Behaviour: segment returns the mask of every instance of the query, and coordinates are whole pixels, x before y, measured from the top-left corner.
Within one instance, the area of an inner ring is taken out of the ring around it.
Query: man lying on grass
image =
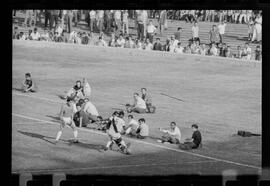
[[[132,105],[126,104],[126,108],[128,113],[134,112],[139,113],[146,113],[147,108],[146,105],[145,101],[140,97],[138,93],[134,93],[134,104]]]
[[[200,131],[198,129],[198,125],[196,124],[194,124],[191,126],[193,131],[194,131],[192,137],[185,140],[185,141],[182,145],[182,143],[179,144],[179,148],[183,150],[186,150],[195,149],[201,146],[202,137]]]
[[[25,92],[36,92],[37,90],[37,86],[36,84],[31,77],[31,74],[30,73],[26,73],[25,75],[25,79],[22,84],[22,91]]]
[[[170,129],[168,130],[166,130],[159,128],[160,131],[164,133],[164,135],[163,135],[161,140],[159,140],[157,141],[163,143],[168,142],[174,144],[179,144],[181,139],[181,133],[179,128],[177,127],[175,122],[171,122],[170,125]]]

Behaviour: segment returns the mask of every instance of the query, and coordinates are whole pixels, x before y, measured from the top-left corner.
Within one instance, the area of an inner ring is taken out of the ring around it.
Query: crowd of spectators
[[[28,33],[18,32],[18,27],[14,28],[13,38],[21,40],[37,40],[72,43],[101,46],[106,47],[113,47],[130,48],[146,50],[156,50],[169,52],[179,54],[184,53],[202,55],[219,56],[232,58],[261,60],[261,50],[260,45],[257,46],[253,56],[248,42],[243,46],[237,46],[237,53],[233,53],[230,46],[223,42],[223,37],[227,23],[232,21],[239,22],[238,19],[247,23],[249,28],[248,39],[252,42],[259,42],[261,33],[261,12],[245,10],[238,11],[234,10],[223,11],[205,10],[200,11],[196,10],[182,11],[168,11],[138,10],[134,11],[130,10],[108,10],[88,11],[85,15],[85,20],[88,24],[90,31],[78,32],[72,28],[77,26],[83,11],[77,10],[44,10],[45,21],[43,34],[38,33],[37,28],[30,29]],[[181,37],[182,28],[180,26],[172,36],[168,37],[165,43],[162,43],[160,38],[157,37],[154,42],[154,37],[158,32],[161,37],[164,31],[167,27],[167,18],[182,19],[193,22],[191,30],[192,35],[188,42],[184,47]],[[209,43],[201,43],[199,33],[198,21],[216,21],[217,16],[221,22],[217,25],[213,25],[209,32]],[[29,23],[32,24],[32,21],[37,19],[41,22],[40,16],[43,12],[40,10],[26,10],[26,15],[24,24],[27,25],[28,18],[31,18]],[[135,19],[135,26],[137,29],[137,37],[135,38],[129,34],[129,19]],[[158,26],[153,25],[153,21],[148,18],[158,17]],[[106,33],[110,33],[110,38],[108,42],[104,40]],[[249,22],[246,20],[254,20],[258,21]],[[31,12],[36,17],[30,16]],[[34,26],[37,23],[34,21]],[[48,29],[48,22],[50,23]]]

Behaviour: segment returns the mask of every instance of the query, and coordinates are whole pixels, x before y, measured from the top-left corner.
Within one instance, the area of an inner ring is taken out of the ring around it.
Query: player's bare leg
[[[57,133],[55,141],[56,144],[58,142],[62,134],[63,130],[64,126],[65,128],[65,124],[62,120],[62,123],[60,125],[60,129]]]
[[[78,134],[78,131],[73,120],[72,121],[71,128],[73,129],[74,139],[73,143],[78,143],[79,142],[77,138]]]

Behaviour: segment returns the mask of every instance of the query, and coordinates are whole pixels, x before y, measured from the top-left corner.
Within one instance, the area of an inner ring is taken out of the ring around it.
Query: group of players
[[[91,92],[91,88],[85,77],[82,84],[80,80],[76,81],[76,85],[69,90],[64,96],[59,96],[67,102],[62,105],[59,116],[61,121],[60,128],[56,136],[55,143],[58,142],[63,132],[64,127],[68,124],[73,131],[74,138],[73,142],[78,144],[78,131],[76,126],[82,127],[83,118],[88,118],[89,124],[92,125],[96,124],[100,130],[103,130],[108,134],[109,140],[104,150],[112,149],[113,144],[116,144],[121,153],[130,154],[130,143],[125,143],[121,135],[126,135],[130,137],[135,137],[139,139],[145,139],[149,134],[149,128],[144,118],[140,118],[138,121],[133,118],[133,115],[129,114],[128,119],[129,123],[126,126],[123,118],[125,112],[129,113],[133,112],[140,113],[155,113],[156,107],[152,105],[151,97],[147,92],[146,88],[141,88],[142,96],[137,93],[134,93],[134,105],[126,104],[126,111],[115,111],[108,119],[103,119],[99,114],[96,108],[89,99]],[[177,127],[175,122],[171,122],[169,130],[160,129],[160,131],[164,133],[161,140],[157,141],[163,143],[168,142],[174,144],[178,144],[180,149],[186,150],[200,147],[201,145],[202,137],[197,124],[192,124],[193,133],[192,138],[188,139],[183,143],[180,143],[181,135],[180,129]],[[37,87],[29,72],[25,76],[25,80],[22,88],[23,92],[37,92]]]

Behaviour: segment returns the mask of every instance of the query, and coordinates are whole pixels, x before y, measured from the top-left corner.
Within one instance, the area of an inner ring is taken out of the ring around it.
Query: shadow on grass
[[[60,141],[62,141],[66,143],[68,143],[69,146],[71,146],[71,145],[80,147],[90,149],[96,150],[100,152],[102,152],[104,149],[104,145],[90,144],[82,142],[77,143],[73,143],[73,140],[66,140],[60,139]],[[19,131],[16,131],[22,134],[30,137],[35,138],[41,139],[47,142],[55,145],[55,143],[47,139],[52,139],[52,140],[56,139],[54,137],[46,136],[45,136],[41,134],[29,132],[17,130]]]
[[[35,138],[41,139],[49,143],[54,144],[54,143],[46,139],[46,138],[50,139],[54,139],[56,138],[45,136],[40,134],[23,131],[18,131],[20,130],[16,131],[24,135]],[[61,140],[64,141],[66,140]]]
[[[17,88],[13,87],[12,90],[19,91],[19,92],[23,92],[21,88]]]
[[[53,120],[50,121],[54,122],[60,122],[61,121],[59,117],[60,116],[56,116],[46,115],[46,117],[49,117],[53,119]]]

